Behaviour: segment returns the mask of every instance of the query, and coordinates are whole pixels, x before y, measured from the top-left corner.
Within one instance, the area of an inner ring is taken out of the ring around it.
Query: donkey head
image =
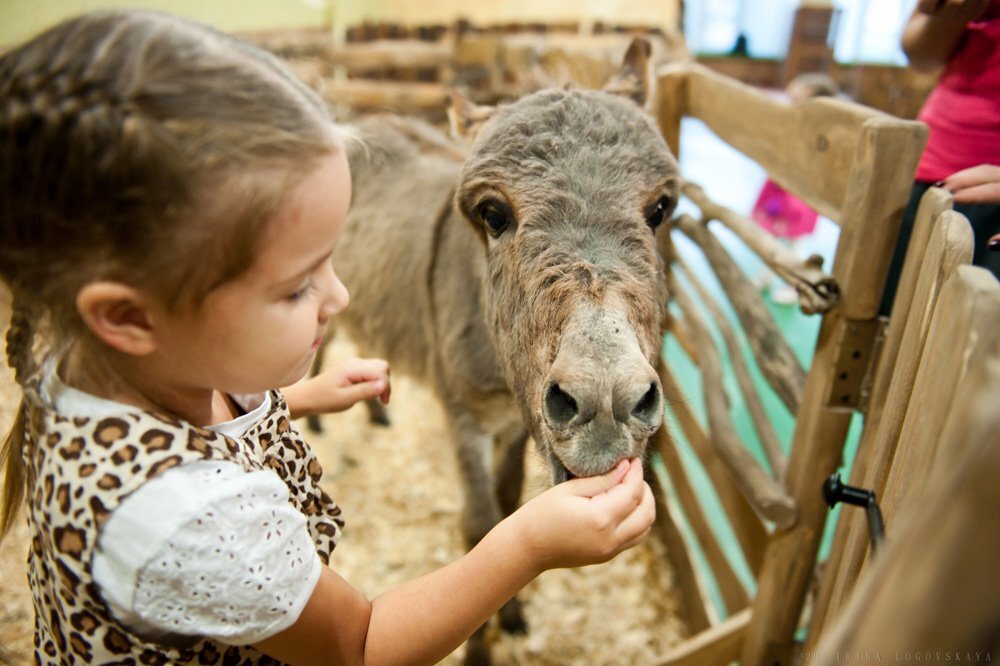
[[[662,424],[663,392],[654,368],[660,351],[667,298],[662,262],[656,248],[655,229],[671,215],[678,198],[678,166],[652,119],[641,109],[647,95],[649,43],[638,39],[631,44],[620,72],[603,91],[545,90],[495,108],[473,106],[456,97],[450,113],[455,131],[474,135],[471,153],[463,169],[456,195],[457,206],[483,239],[488,262],[484,308],[501,368],[524,413],[537,445],[549,460],[553,482],[605,472],[623,458],[644,455],[647,439]]]

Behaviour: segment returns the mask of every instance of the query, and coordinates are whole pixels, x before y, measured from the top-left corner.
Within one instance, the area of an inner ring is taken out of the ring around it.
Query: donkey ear
[[[629,46],[618,71],[604,87],[604,91],[629,97],[641,107],[645,105],[646,101],[651,97],[649,88],[651,83],[650,66],[650,58],[652,47],[647,39],[640,37],[635,37]]]
[[[464,95],[460,90],[455,89],[450,92],[447,107],[447,114],[449,119],[452,136],[470,142],[474,140],[482,127],[492,116],[495,111],[495,107],[475,104]]]

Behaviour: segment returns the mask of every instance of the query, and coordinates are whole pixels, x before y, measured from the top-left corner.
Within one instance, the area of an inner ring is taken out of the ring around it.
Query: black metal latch
[[[885,531],[882,514],[876,500],[876,492],[842,484],[839,473],[833,473],[823,484],[823,496],[826,503],[831,509],[839,502],[856,506],[865,507],[867,516],[869,531],[873,552],[883,543]]]

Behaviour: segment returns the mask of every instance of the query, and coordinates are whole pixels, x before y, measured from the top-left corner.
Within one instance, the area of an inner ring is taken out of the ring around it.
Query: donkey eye
[[[476,213],[492,235],[497,236],[510,226],[513,219],[512,211],[506,205],[494,200],[489,200],[477,206]]]
[[[668,196],[662,196],[650,210],[646,215],[646,221],[649,227],[654,230],[663,222],[666,216],[673,209],[673,202]]]

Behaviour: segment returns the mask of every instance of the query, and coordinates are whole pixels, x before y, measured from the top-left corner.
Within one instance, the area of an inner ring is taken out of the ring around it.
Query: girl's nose
[[[349,303],[350,297],[347,288],[340,280],[334,271],[331,264],[328,269],[324,286],[323,295],[323,300],[320,311],[321,318],[326,319],[331,317],[344,310]]]

